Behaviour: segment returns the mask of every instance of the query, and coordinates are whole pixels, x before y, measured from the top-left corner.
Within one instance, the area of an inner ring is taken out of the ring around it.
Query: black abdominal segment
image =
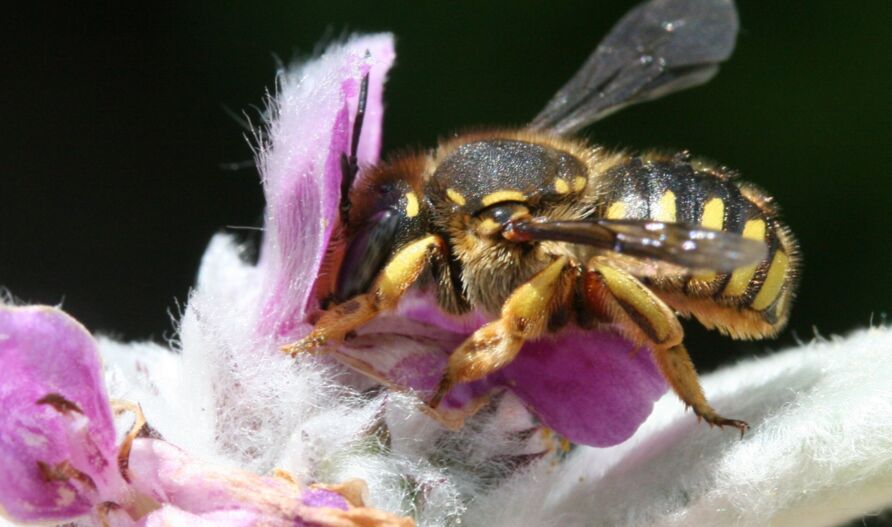
[[[679,289],[687,295],[698,297],[708,296],[726,304],[751,307],[761,312],[767,323],[773,323],[781,310],[776,305],[785,298],[785,290],[789,288],[790,256],[795,250],[791,240],[787,242],[784,229],[775,218],[773,209],[764,205],[760,191],[739,185],[727,175],[713,170],[698,170],[684,158],[651,160],[635,157],[605,173],[607,192],[602,206],[596,214],[606,219],[649,219],[698,226],[740,234],[746,238],[764,241],[768,248],[767,256],[759,264],[738,269],[731,273],[711,273],[686,276],[682,284],[662,285],[670,289]]]

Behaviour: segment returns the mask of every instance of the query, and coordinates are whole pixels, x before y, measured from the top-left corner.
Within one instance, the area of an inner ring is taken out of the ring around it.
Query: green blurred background
[[[575,70],[632,2],[343,2],[327,0],[304,2],[154,4],[150,7],[67,3],[20,6],[6,15],[3,97],[4,132],[0,197],[0,283],[25,302],[59,303],[91,328],[128,338],[161,339],[172,334],[168,313],[184,302],[205,245],[212,234],[229,226],[255,226],[262,210],[262,196],[243,130],[231,115],[260,104],[273,79],[276,61],[308,56],[320,40],[355,31],[393,31],[398,37],[398,61],[386,90],[385,151],[405,145],[434,145],[438,136],[474,124],[523,124]],[[690,325],[691,348],[705,370],[748,353],[759,353],[820,335],[842,334],[883,320],[892,300],[892,252],[889,248],[890,87],[892,3],[886,2],[747,2],[739,4],[742,26],[736,53],[714,81],[703,87],[623,111],[586,131],[593,140],[611,146],[685,148],[733,167],[775,195],[801,244],[805,260],[803,279],[789,330],[775,343],[732,343]]]

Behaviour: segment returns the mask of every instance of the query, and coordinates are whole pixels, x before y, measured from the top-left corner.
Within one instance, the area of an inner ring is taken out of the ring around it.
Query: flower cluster
[[[241,526],[262,525],[352,525],[409,526],[414,522],[362,506],[361,484],[328,488],[305,487],[285,474],[264,478],[243,470],[225,468],[202,462],[161,439],[135,437],[142,430],[141,418],[120,443],[116,439],[112,407],[106,395],[95,342],[83,327],[61,311],[46,307],[1,307],[0,312],[0,357],[5,369],[0,399],[0,458],[4,476],[0,486],[0,505],[7,516],[22,522],[84,520],[102,526],[221,525]]]

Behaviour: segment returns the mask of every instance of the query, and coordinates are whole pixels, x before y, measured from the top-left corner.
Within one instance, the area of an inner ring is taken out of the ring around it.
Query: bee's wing
[[[570,81],[558,91],[530,125],[534,129],[555,131],[560,134],[571,134],[625,106],[652,99],[706,82],[717,72],[719,63],[728,58],[733,50],[738,29],[738,17],[732,0],[650,0],[634,8],[620,20]]]
[[[741,267],[757,263],[767,256],[767,247],[764,242],[745,238],[738,234],[682,224],[643,220],[601,220],[556,221],[538,220],[515,222],[510,225],[513,240],[552,240],[587,245],[632,257],[660,262],[691,271],[705,271],[730,272]]]
[[[605,264],[615,268],[620,269],[634,276],[652,278],[670,278],[683,277],[692,273],[690,269],[658,260],[633,257],[618,253],[605,251],[601,254],[597,254],[588,261],[589,265],[594,262]]]

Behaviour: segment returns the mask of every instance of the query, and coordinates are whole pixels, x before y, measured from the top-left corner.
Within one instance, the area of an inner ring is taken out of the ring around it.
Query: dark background
[[[374,2],[378,5],[319,0],[310,2],[272,2],[257,6],[196,2],[142,8],[65,3],[22,6],[6,14],[2,98],[3,135],[0,180],[0,283],[25,302],[59,303],[93,330],[113,333],[127,339],[162,339],[172,332],[168,313],[185,300],[205,245],[214,233],[229,226],[256,226],[263,207],[261,190],[243,129],[232,116],[261,103],[265,90],[272,86],[276,60],[308,55],[322,37],[353,31],[391,30],[398,36],[398,61],[386,91],[385,151],[404,145],[433,145],[438,136],[473,124],[523,124],[568,79],[614,22],[633,4],[629,1],[544,3],[532,2]],[[592,139],[610,146],[686,148],[735,168],[776,196],[801,243],[805,259],[804,275],[790,327],[776,343],[734,343],[690,325],[690,347],[702,369],[814,336],[844,333],[882,320],[892,298],[889,204],[889,130],[892,3],[878,1],[853,4],[744,1],[739,7],[743,24],[736,53],[715,80],[703,87],[623,111],[586,132]]]

